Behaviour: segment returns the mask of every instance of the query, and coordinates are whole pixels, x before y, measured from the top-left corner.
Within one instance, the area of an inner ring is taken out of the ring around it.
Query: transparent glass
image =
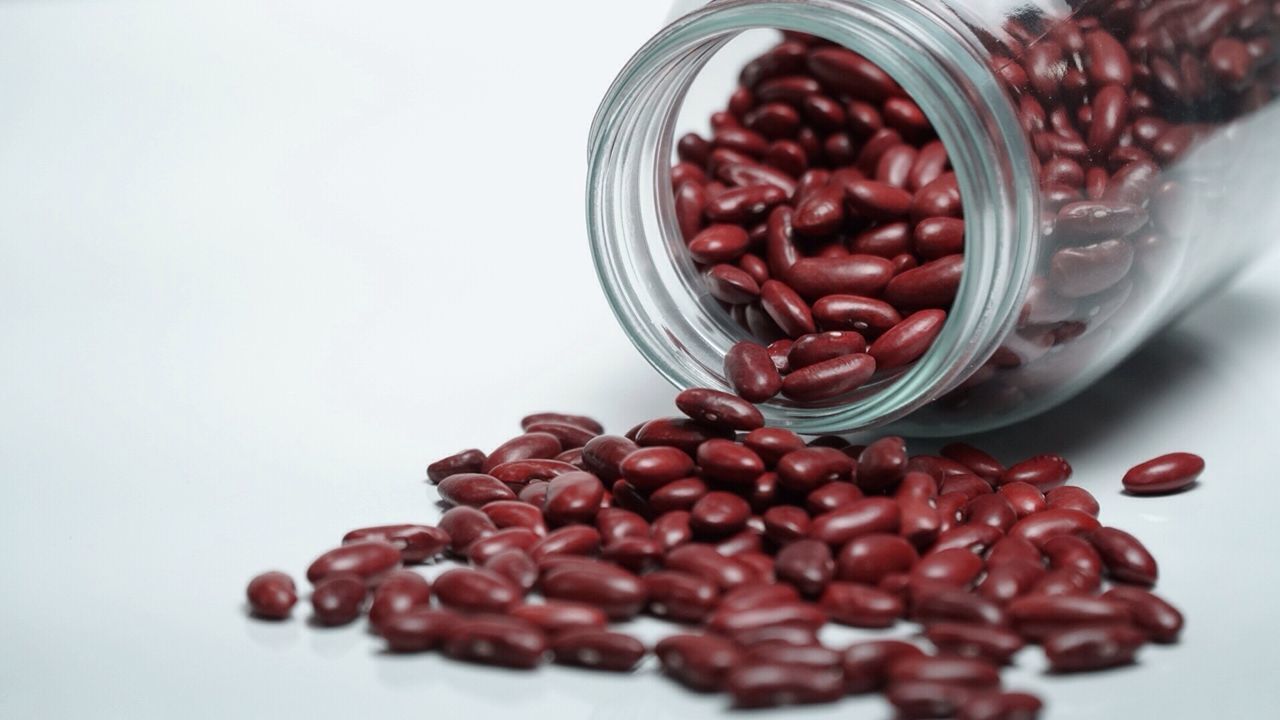
[[[1081,391],[1273,243],[1280,225],[1280,113],[1274,100],[1280,89],[1280,5],[1266,0],[1155,0],[1059,2],[872,0],[718,0],[677,3],[678,16],[634,56],[602,103],[591,137],[588,203],[591,247],[602,284],[622,326],[652,365],[678,387],[728,387],[722,368],[727,349],[752,335],[710,294],[677,226],[672,195],[673,134],[689,89],[712,57],[741,32],[765,27],[817,36],[855,51],[886,71],[927,116],[947,151],[964,204],[963,276],[942,332],[924,356],[906,369],[880,375],[852,394],[817,404],[777,398],[761,405],[770,422],[808,433],[844,432],[885,425],[910,435],[947,435],[986,430],[1037,414]]]

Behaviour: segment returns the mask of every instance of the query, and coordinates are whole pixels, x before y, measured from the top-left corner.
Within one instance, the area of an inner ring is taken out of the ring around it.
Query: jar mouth
[[[770,424],[809,434],[844,432],[895,423],[903,433],[925,435],[952,431],[935,423],[913,426],[902,418],[959,385],[986,361],[1016,320],[1038,245],[1038,202],[1032,156],[1014,110],[976,39],[955,20],[946,21],[929,9],[905,0],[812,0],[802,3],[779,0],[729,0],[714,3],[673,23],[641,49],[617,79],[602,104],[592,130],[588,184],[588,223],[594,261],[608,300],[630,338],[654,368],[676,386],[729,389],[722,368],[724,354],[737,340],[752,339],[706,292],[704,282],[686,256],[674,216],[669,170],[675,126],[683,99],[701,68],[735,36],[752,29],[790,30],[820,36],[859,53],[893,77],[926,114],[949,153],[965,206],[966,248],[962,280],[948,320],[930,350],[908,369],[873,381],[853,395],[822,405],[798,403],[780,397],[758,405]]]

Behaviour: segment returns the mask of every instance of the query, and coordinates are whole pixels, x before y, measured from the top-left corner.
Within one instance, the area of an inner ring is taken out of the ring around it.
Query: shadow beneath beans
[[[1280,309],[1246,291],[1229,292],[1204,304],[1163,331],[1092,386],[1056,408],[1015,425],[973,436],[968,440],[1004,459],[1017,459],[1043,452],[1058,452],[1069,458],[1077,451],[1122,438],[1127,429],[1138,425],[1186,390],[1209,377],[1227,372],[1221,365],[1215,348],[1221,344],[1242,345],[1275,329],[1274,318]]]

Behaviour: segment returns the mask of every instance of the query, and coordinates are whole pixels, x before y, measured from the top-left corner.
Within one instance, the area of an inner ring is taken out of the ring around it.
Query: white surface
[[[436,657],[389,658],[361,627],[319,631],[305,626],[306,605],[285,625],[249,621],[241,611],[242,586],[256,572],[277,566],[300,577],[309,560],[353,526],[430,519],[437,513],[421,480],[426,462],[463,446],[498,444],[526,411],[557,408],[593,413],[619,432],[640,418],[669,413],[672,392],[634,353],[612,320],[592,275],[582,227],[584,143],[592,111],[614,73],[661,19],[666,7],[650,2],[324,3],[26,1],[0,6],[0,407],[0,718],[298,717],[663,718],[721,713],[722,700],[687,694],[648,670],[635,678],[603,677],[555,668],[525,675],[445,663]],[[1276,420],[1280,257],[1274,255],[1092,391],[1059,411],[992,439],[1009,457],[1062,448],[1104,504],[1104,520],[1138,533],[1163,563],[1160,590],[1184,609],[1190,622],[1182,646],[1146,649],[1140,666],[1104,675],[1045,680],[1036,651],[1026,652],[1007,683],[1045,693],[1054,718],[1256,718],[1273,716],[1280,699],[1276,681],[1278,507]],[[1202,488],[1172,498],[1139,500],[1117,494],[1119,475],[1136,460],[1184,447],[1202,452],[1210,464]],[[875,698],[786,713],[787,717],[884,718],[887,708]]]

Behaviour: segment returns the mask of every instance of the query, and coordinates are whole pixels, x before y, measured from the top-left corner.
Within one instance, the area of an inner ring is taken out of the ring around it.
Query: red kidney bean
[[[1121,202],[1098,200],[1088,200],[1069,203],[1061,208],[1057,214],[1055,232],[1074,238],[1094,238],[1098,239],[1120,237],[1130,234],[1143,226],[1148,218],[1147,211],[1136,205]]]
[[[483,566],[493,557],[498,554],[512,549],[527,551],[539,541],[540,537],[532,531],[526,528],[514,527],[500,530],[483,538],[477,540],[467,547],[466,555],[474,565]]]
[[[512,439],[503,444],[490,453],[481,467],[481,473],[486,473],[501,464],[517,460],[532,459],[552,459],[564,449],[558,439],[553,435],[547,433],[531,432]]]
[[[460,617],[453,612],[419,606],[405,612],[391,616],[380,627],[379,632],[386,641],[389,650],[398,653],[422,652],[435,649],[442,644],[459,621]]]
[[[1031,484],[1021,481],[1015,481],[1007,483],[1001,483],[996,491],[1009,501],[1019,519],[1042,511],[1047,508],[1046,498],[1040,489]]]
[[[750,483],[765,470],[763,461],[748,448],[729,440],[719,439],[711,439],[701,444],[697,450],[697,461],[704,477],[712,480],[742,486]]]
[[[544,504],[543,511],[546,518],[552,524],[561,525],[573,523],[589,523],[594,519],[604,497],[604,486],[596,476],[586,472],[575,472],[556,477],[550,482]]]
[[[531,482],[519,490],[517,496],[518,500],[540,509],[543,506],[549,485],[548,482],[539,480]]]
[[[875,360],[877,369],[886,370],[901,367],[911,363],[920,358],[928,349],[941,331],[947,316],[944,310],[922,310],[912,314],[889,329],[872,343],[868,352]]]
[[[940,534],[930,549],[931,553],[954,549],[963,549],[975,554],[983,554],[1003,538],[1003,533],[997,528],[988,525],[976,524],[966,524],[953,527]]]
[[[538,508],[518,500],[507,500],[491,502],[481,507],[481,511],[485,514],[498,529],[513,528],[523,528],[540,537],[546,534],[547,529],[541,512]]]
[[[831,184],[826,187],[817,190],[811,194],[802,202],[797,204],[792,223],[794,230],[800,234],[812,236],[826,236],[838,231],[845,219],[844,206],[844,188],[838,184]]]
[[[900,92],[900,88],[888,74],[861,56],[843,48],[828,47],[813,50],[807,57],[807,68],[817,80],[836,94],[870,102],[879,102]]]
[[[1093,495],[1083,488],[1075,486],[1063,486],[1049,491],[1045,497],[1048,508],[1073,509],[1097,517],[1100,507]]]
[[[799,259],[786,270],[784,277],[788,286],[794,289],[801,298],[815,301],[830,295],[844,294],[855,295],[878,295],[890,281],[894,273],[894,264],[888,259],[868,254],[847,254],[827,257]],[[812,332],[813,319],[808,307],[794,311],[802,316],[786,322],[775,317],[781,327],[793,337],[805,333],[791,332],[790,328],[809,327],[808,332]]]
[[[946,172],[917,190],[912,201],[910,215],[915,222],[932,217],[962,217],[962,204],[958,184],[954,173]]]
[[[1000,682],[998,668],[987,661],[973,658],[951,657],[907,656],[895,660],[888,667],[888,679],[891,685],[898,683],[919,682],[939,683],[949,685],[978,689],[999,687]]]
[[[689,543],[673,548],[667,553],[664,564],[667,569],[681,571],[701,577],[714,582],[720,588],[725,590],[745,584],[753,579],[754,573],[750,567],[734,559],[721,555],[709,546]]]
[[[652,536],[660,542],[665,549],[670,550],[692,540],[692,530],[690,524],[690,513],[686,511],[672,511],[663,514],[652,522]]]
[[[780,544],[790,543],[803,537],[807,534],[810,524],[810,516],[803,508],[792,506],[775,506],[768,509],[763,516],[766,537],[775,543]]]
[[[940,451],[942,456],[955,461],[966,467],[975,474],[989,481],[994,481],[1004,473],[1005,469],[1004,465],[991,455],[980,449],[966,443],[958,442],[953,442],[944,446]]]
[[[757,454],[765,463],[767,467],[773,468],[782,457],[791,452],[805,448],[805,443],[799,436],[792,432],[781,428],[761,428],[747,433],[743,439],[743,444]]]
[[[732,668],[725,677],[724,688],[733,700],[734,708],[759,708],[798,704],[829,703],[837,700],[845,693],[841,674],[833,669],[816,669],[790,664],[771,662],[752,662]]]
[[[730,637],[739,647],[747,650],[766,647],[778,648],[783,646],[812,647],[819,645],[818,635],[816,629],[790,625],[775,625],[747,629],[734,632]]]
[[[748,223],[760,220],[775,206],[786,200],[790,192],[776,186],[762,184],[728,189],[709,199],[704,209],[704,216],[714,223]]]
[[[855,485],[844,483],[829,483],[810,492],[805,498],[806,508],[812,514],[820,514],[834,510],[861,499],[865,496]]]
[[[746,663],[761,662],[776,663],[791,666],[802,667],[811,671],[839,670],[842,660],[842,653],[818,644],[804,643],[791,643],[782,641],[759,642],[747,648]]]
[[[1007,536],[999,539],[991,548],[987,556],[988,567],[1012,561],[1023,561],[1040,565],[1043,559],[1041,551],[1025,539]]]
[[[836,577],[842,581],[878,585],[887,575],[909,571],[919,559],[916,549],[904,539],[896,535],[884,534],[868,534],[853,539],[842,547],[837,557]]]
[[[971,585],[983,570],[985,565],[981,557],[966,549],[953,548],[929,553],[916,563],[911,572],[913,581],[926,581],[961,587]]]
[[[701,622],[714,610],[720,597],[719,589],[715,583],[703,577],[684,572],[661,570],[645,575],[641,578],[646,590],[648,601],[648,611],[653,615],[678,622]]]
[[[719,300],[733,304],[742,304],[750,302],[759,296],[759,284],[750,274],[739,268],[728,264],[717,264],[708,270],[704,276],[710,293]]]
[[[1102,527],[1091,530],[1083,535],[1099,554],[1109,576],[1116,581],[1149,587],[1154,585],[1158,576],[1158,568],[1155,559],[1136,537],[1126,532],[1112,527]]]
[[[911,226],[907,221],[880,224],[857,234],[849,243],[849,251],[856,254],[877,256],[890,260],[911,250]],[[887,282],[887,278],[875,289],[877,295]]]
[[[1183,616],[1176,608],[1160,597],[1140,588],[1125,586],[1115,586],[1104,593],[1101,598],[1125,605],[1131,613],[1133,624],[1145,633],[1151,641],[1159,643],[1172,643],[1177,642],[1184,623]]]
[[[802,539],[789,544],[778,552],[775,565],[778,580],[791,584],[804,595],[815,596],[821,593],[831,580],[835,571],[835,565],[830,548],[826,544],[816,540]]]
[[[956,296],[964,266],[964,255],[954,254],[929,261],[916,268],[898,274],[887,285],[884,292],[884,299],[900,309],[915,310],[949,307]]]
[[[815,630],[821,627],[827,620],[827,614],[816,606],[798,603],[782,603],[738,610],[730,610],[722,606],[709,617],[706,624],[707,629],[717,634],[730,635],[747,630],[777,625],[792,625]]]
[[[976,691],[970,688],[947,683],[920,681],[893,682],[884,695],[896,711],[895,717],[901,720],[921,720],[927,718],[947,718],[954,717],[961,707],[973,697]]]
[[[859,694],[875,691],[883,688],[888,678],[888,671],[891,664],[905,659],[924,656],[923,651],[915,645],[899,640],[869,640],[855,643],[845,650],[842,663],[844,672],[846,693]]]
[[[540,664],[547,650],[547,641],[545,635],[531,624],[514,618],[488,615],[483,615],[462,619],[449,633],[444,645],[445,654],[454,659],[518,669],[531,669]]]
[[[532,424],[526,429],[530,432],[544,432],[554,436],[561,442],[563,450],[578,449],[598,434],[574,425],[549,421]]]
[[[498,529],[488,515],[474,507],[460,506],[446,511],[442,516],[438,527],[445,532],[450,539],[449,549],[458,554],[463,554],[472,542],[492,534]]]
[[[513,461],[501,464],[491,469],[488,474],[499,480],[508,487],[517,490],[528,484],[538,480],[548,480],[563,474],[580,471],[577,467],[569,463],[554,459],[527,459]]]
[[[512,617],[533,625],[549,636],[556,636],[562,633],[575,630],[603,630],[608,622],[608,618],[600,608],[581,603],[553,600],[540,604],[521,604],[512,608],[508,613]]]
[[[319,624],[327,626],[336,626],[348,624],[359,616],[367,594],[365,579],[352,573],[337,573],[328,575],[317,583],[311,597],[314,618]]]
[[[1109,239],[1088,245],[1060,249],[1052,257],[1049,277],[1051,286],[1056,293],[1065,298],[1080,298],[1096,294],[1114,286],[1127,276],[1133,263],[1135,254],[1131,244],[1122,239]]]
[[[583,462],[587,471],[592,472],[604,482],[611,483],[621,477],[621,464],[625,458],[638,449],[638,445],[630,439],[617,436],[601,435],[588,442],[583,448]]]
[[[816,328],[810,308],[793,288],[776,280],[769,280],[762,284],[760,302],[763,309],[782,331],[791,337],[795,337],[814,332]]]
[[[438,483],[442,480],[452,475],[462,473],[479,472],[487,459],[486,454],[477,449],[467,449],[433,462],[427,468],[428,479],[433,483]]]
[[[399,566],[401,560],[400,551],[395,545],[379,540],[363,540],[346,544],[325,553],[316,559],[307,569],[307,579],[314,585],[330,576],[342,574],[352,574],[358,576],[370,584],[374,584],[382,575]]]
[[[703,226],[702,218],[708,199],[706,191],[701,183],[687,181],[677,184],[674,204],[677,223],[683,239],[692,239]]]
[[[837,294],[824,297],[815,302],[812,311],[817,323],[825,330],[852,330],[868,337],[878,336],[902,322],[900,314],[890,305],[880,300],[852,295],[841,295]]]
[[[693,459],[683,451],[672,447],[658,446],[640,449],[629,454],[620,466],[623,477],[632,485],[643,492],[650,493],[674,481],[690,475],[694,468]]]
[[[1016,482],[1024,482],[1035,487],[1043,492],[1061,485],[1072,475],[1072,467],[1059,455],[1039,455],[1010,466],[1000,477],[998,481],[1000,485]]]
[[[688,244],[689,253],[694,260],[701,263],[712,264],[730,262],[736,259],[745,252],[749,244],[747,232],[737,225],[721,224],[714,224],[700,231]]]
[[[343,538],[343,544],[365,540],[380,540],[396,546],[400,549],[401,558],[404,563],[415,563],[424,562],[437,556],[449,545],[449,536],[442,530],[432,526],[406,524],[367,527],[349,531]]]
[[[708,439],[717,438],[732,438],[735,433],[685,418],[660,418],[645,423],[636,434],[636,442],[642,447],[665,446],[674,447],[693,457],[699,446]]]
[[[534,561],[525,551],[518,549],[506,549],[488,558],[482,567],[508,579],[524,592],[531,590],[536,583],[538,576],[538,566]]]
[[[936,584],[936,581],[921,581],[913,579],[918,589],[912,591],[911,617],[922,624],[929,625],[938,622],[958,622],[983,625],[1004,626],[1009,624],[1008,616],[997,602],[956,587]]]
[[[1038,642],[1055,632],[1076,627],[1121,624],[1128,624],[1132,615],[1125,604],[1111,600],[1075,595],[1028,595],[1016,599],[1009,603],[1007,610],[1018,632],[1025,638]]]
[[[905,442],[901,437],[891,436],[876,440],[865,448],[859,455],[857,465],[857,483],[861,489],[869,493],[877,493],[890,492],[902,480],[908,461]]]
[[[1071,569],[1092,577],[1097,578],[1101,576],[1103,567],[1102,559],[1089,542],[1079,537],[1068,535],[1062,535],[1050,539],[1042,545],[1041,550],[1049,562],[1050,568],[1056,570]]]
[[[1030,588],[1029,595],[1091,595],[1097,592],[1101,584],[1101,575],[1088,574],[1076,568],[1069,567],[1051,570]]]
[[[588,628],[577,628],[560,633],[552,637],[549,646],[556,663],[614,672],[628,672],[634,669],[647,653],[643,643],[631,636],[611,631]]]
[[[291,577],[280,571],[270,571],[255,576],[248,585],[246,593],[250,609],[256,617],[275,620],[287,618],[297,601],[296,587]]]
[[[991,484],[974,474],[964,474],[962,475],[949,475],[940,482],[938,489],[940,495],[955,493],[963,495],[967,502],[980,496],[990,494],[992,490]]]
[[[636,573],[644,572],[659,564],[665,549],[659,541],[649,538],[624,538],[604,546],[601,553],[603,559]]]
[[[513,582],[498,573],[482,569],[456,568],[445,572],[435,580],[433,588],[440,603],[446,608],[469,612],[488,612],[503,613],[519,602],[523,592]]]
[[[545,558],[562,555],[580,556],[593,554],[599,549],[601,541],[600,533],[592,527],[577,525],[570,525],[558,529],[549,533],[530,548],[529,553],[532,558],[540,563]]]
[[[869,354],[850,354],[816,363],[800,369],[794,370],[782,380],[782,394],[794,400],[813,401],[825,400],[843,395],[860,387],[870,380],[876,369],[875,361]]]
[[[924,631],[925,636],[939,651],[957,656],[978,658],[1000,665],[1008,665],[1016,653],[1024,647],[1025,643],[1018,634],[1005,628],[983,625],[944,622],[931,624]]]
[[[370,625],[377,631],[391,618],[415,608],[427,605],[431,597],[430,583],[422,576],[410,570],[397,570],[388,574],[374,592],[369,610]]]
[[[854,469],[854,460],[842,452],[830,447],[805,447],[782,456],[777,465],[778,483],[789,491],[807,494],[826,484],[849,480]]]
[[[877,181],[902,190],[907,187],[911,170],[914,164],[917,153],[917,149],[905,143],[891,147],[881,155],[875,169],[874,177]]]
[[[463,505],[478,508],[490,502],[515,499],[517,494],[495,477],[486,474],[474,473],[463,473],[450,476],[442,481],[437,487],[442,499],[453,505]]]
[[[1134,495],[1149,495],[1171,493],[1187,489],[1196,483],[1205,466],[1204,460],[1196,455],[1182,452],[1163,455],[1133,467],[1124,476],[1123,483],[1125,491]]]
[[[839,546],[860,536],[875,533],[897,533],[900,521],[900,510],[895,502],[888,498],[866,498],[839,509],[814,518],[810,532],[810,536],[832,546]]]
[[[1055,672],[1082,672],[1093,671],[1132,663],[1136,652],[1145,642],[1145,635],[1137,629],[1124,625],[1108,625],[1068,629],[1054,633],[1045,638],[1043,644],[1051,669]]]
[[[866,343],[862,336],[854,332],[844,331],[831,331],[802,336],[791,347],[788,354],[788,367],[792,372],[818,363],[848,355],[862,353],[866,350]]]
[[[722,427],[731,430],[747,431],[762,428],[764,424],[763,415],[754,406],[737,396],[711,389],[690,389],[682,392],[676,397],[676,405],[683,412],[695,420],[709,425]]]
[[[613,620],[623,620],[633,617],[643,608],[647,598],[644,585],[635,575],[623,569],[606,563],[590,562],[580,565],[573,564],[554,567],[545,573],[541,581],[541,592],[548,598],[578,602],[599,607]]]
[[[964,512],[967,522],[977,525],[985,525],[998,529],[1003,533],[1008,531],[1017,521],[1017,516],[1012,506],[1004,496],[994,493],[974,497],[965,507]]]
[[[689,510],[703,497],[707,494],[708,488],[705,482],[695,476],[674,481],[653,492],[649,498],[649,504],[654,514],[663,514],[672,510]]]
[[[1033,562],[1020,559],[1014,559],[997,564],[989,562],[987,574],[976,589],[980,596],[998,603],[1007,603],[1017,597],[1029,593],[1045,575],[1045,570],[1038,559]]]
[[[585,415],[555,412],[540,412],[525,416],[521,421],[521,429],[528,431],[530,427],[535,424],[548,422],[569,425],[577,427],[596,435],[604,434],[604,426],[598,421]]]
[[[673,635],[663,639],[655,646],[654,651],[667,675],[693,690],[712,691],[720,689],[724,678],[731,669],[739,665],[742,653],[734,643],[724,638],[713,635]]]
[[[1036,696],[1019,692],[992,692],[977,694],[962,704],[957,715],[957,720],[1036,720],[1044,704]]]
[[[626,538],[647,538],[651,536],[651,528],[648,522],[641,516],[633,512],[617,508],[602,508],[595,517],[595,524],[604,544],[608,544]]]
[[[854,627],[875,628],[891,627],[902,614],[904,610],[902,600],[893,594],[865,585],[841,582],[834,582],[827,585],[818,602],[833,621]]]
[[[1054,536],[1079,533],[1097,529],[1100,525],[1096,518],[1076,510],[1066,509],[1048,509],[1021,519],[1009,530],[1009,536],[1022,538],[1039,547]]]
[[[744,584],[727,591],[724,595],[719,605],[720,609],[727,612],[733,612],[781,604],[795,604],[801,602],[799,592],[791,585],[777,584],[749,583]]]
[[[781,391],[782,379],[765,348],[752,342],[745,341],[735,344],[725,355],[725,374],[737,395],[750,402],[764,402]]]
[[[744,527],[751,513],[750,507],[746,500],[731,493],[720,491],[714,491],[706,494],[695,504],[690,512],[690,525],[696,536],[712,538],[721,538],[739,531]]]

